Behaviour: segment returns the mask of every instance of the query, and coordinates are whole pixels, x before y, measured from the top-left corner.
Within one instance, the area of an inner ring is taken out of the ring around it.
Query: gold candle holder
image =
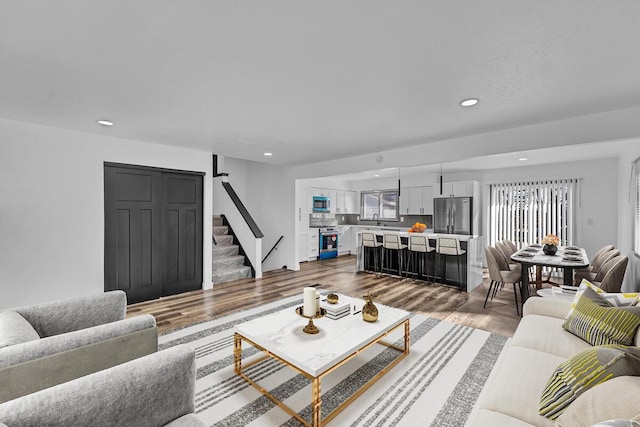
[[[299,316],[310,320],[309,321],[308,324],[303,328],[303,332],[310,334],[316,334],[320,331],[318,327],[314,325],[313,320],[321,318],[326,315],[326,310],[322,308],[319,309],[313,317],[305,316],[304,313],[303,306],[295,308],[295,311]]]

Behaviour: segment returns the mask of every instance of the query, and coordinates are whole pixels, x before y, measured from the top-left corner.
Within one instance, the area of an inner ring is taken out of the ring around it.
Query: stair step
[[[223,221],[222,217],[218,216],[213,216],[212,219],[212,226],[215,227],[219,226],[223,226]]]
[[[218,257],[233,256],[238,255],[239,251],[239,245],[212,245],[212,253],[214,261]]]
[[[243,266],[241,267],[233,268],[217,271],[212,275],[212,280],[213,284],[217,284],[245,278],[251,277],[251,268],[247,266]]]
[[[236,256],[231,256],[213,257],[213,266],[214,274],[218,270],[230,268],[238,266],[243,266],[245,258],[241,255],[234,255]]]
[[[229,246],[233,244],[233,235],[222,235],[218,236],[215,236],[215,238],[216,244],[213,246]]]
[[[213,226],[212,230],[212,234],[215,236],[222,235],[227,235],[228,233],[228,226],[220,225],[222,226]]]

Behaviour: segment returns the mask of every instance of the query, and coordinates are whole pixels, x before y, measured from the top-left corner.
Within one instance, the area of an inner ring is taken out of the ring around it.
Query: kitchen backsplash
[[[406,227],[408,228],[417,222],[426,224],[427,228],[432,228],[433,224],[432,215],[403,215],[402,217],[405,221],[379,221],[380,225],[385,225],[391,227],[397,227],[401,228]],[[337,221],[337,225],[366,225],[375,226],[378,222],[378,221],[369,221],[358,220],[359,215],[355,214],[334,214]]]

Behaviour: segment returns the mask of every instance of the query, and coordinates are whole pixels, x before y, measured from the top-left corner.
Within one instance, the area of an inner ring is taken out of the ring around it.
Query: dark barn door
[[[164,194],[163,217],[165,221],[164,234],[164,278],[162,286],[163,296],[184,292],[201,288],[202,282],[202,226],[203,222],[202,213],[202,176],[173,174],[164,173],[162,177]]]
[[[126,291],[129,304],[137,302],[202,288],[202,174],[194,174],[125,165],[105,164],[104,170],[105,184],[105,291],[119,289]]]

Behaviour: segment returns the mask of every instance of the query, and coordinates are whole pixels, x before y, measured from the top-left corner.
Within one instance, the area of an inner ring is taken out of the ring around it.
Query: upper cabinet
[[[339,214],[358,214],[360,209],[358,197],[358,192],[347,190],[339,190],[320,188],[310,187],[308,190],[307,202],[305,204],[308,210],[307,213],[313,213],[313,196],[322,196],[330,198],[330,213]]]
[[[478,183],[477,181],[462,181],[460,182],[447,182],[443,183],[442,188],[442,193],[440,193],[440,185],[438,184],[435,185],[435,189],[433,197],[437,198],[448,197],[473,197],[474,195],[475,187],[477,187]]]
[[[344,193],[344,205],[345,213],[352,214],[359,214],[360,209],[359,202],[358,192],[354,191],[346,190]]]
[[[433,186],[424,186],[422,187],[409,187],[401,188],[400,201],[400,209],[399,211],[401,215],[414,215],[433,214]]]

